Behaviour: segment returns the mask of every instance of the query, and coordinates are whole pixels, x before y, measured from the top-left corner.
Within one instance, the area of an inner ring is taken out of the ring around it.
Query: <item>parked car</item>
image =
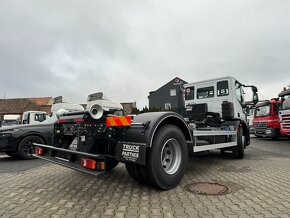
[[[31,152],[32,146],[31,146],[33,142],[37,143],[46,144],[51,144],[52,136],[52,132],[54,127],[54,123],[57,121],[56,115],[48,118],[40,124],[30,125],[18,125],[3,127],[0,128],[0,152],[3,152],[12,157],[18,157],[24,159],[32,159]]]

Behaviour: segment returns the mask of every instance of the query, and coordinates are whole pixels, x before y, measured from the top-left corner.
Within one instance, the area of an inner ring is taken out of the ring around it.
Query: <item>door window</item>
[[[197,89],[197,99],[211,98],[214,97],[214,86],[208,86],[210,87],[206,87]]]
[[[225,96],[229,95],[229,88],[228,81],[226,80],[224,81],[217,82],[217,96]]]

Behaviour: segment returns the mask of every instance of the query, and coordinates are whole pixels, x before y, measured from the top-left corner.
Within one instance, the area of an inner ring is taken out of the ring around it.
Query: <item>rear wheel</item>
[[[243,130],[242,126],[240,126],[238,127],[237,140],[237,146],[234,147],[233,152],[235,158],[239,159],[243,159],[244,157],[244,150],[246,142],[246,138],[243,134]]]
[[[145,182],[142,176],[141,171],[141,166],[133,163],[125,163],[126,167],[126,169],[131,178],[132,178],[138,182],[142,183],[143,185]]]
[[[41,137],[32,135],[30,136],[28,136],[22,139],[18,145],[17,150],[19,157],[23,159],[33,159],[34,157],[32,155],[33,147],[32,143],[34,143],[45,144],[44,140]]]
[[[181,130],[177,127],[173,125],[165,125],[159,129],[156,133],[152,146],[148,153],[147,164],[144,168],[143,174],[144,172],[143,178],[146,178],[146,183],[150,185],[154,186],[160,189],[166,190],[171,189],[177,186],[183,177],[188,159],[188,149],[186,143],[185,137]]]

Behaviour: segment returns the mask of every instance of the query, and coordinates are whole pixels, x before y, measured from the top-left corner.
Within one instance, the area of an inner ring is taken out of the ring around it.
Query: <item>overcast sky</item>
[[[148,102],[149,91],[156,90],[176,76],[190,82],[230,75],[245,83],[257,85],[261,99],[275,97],[284,85],[290,84],[290,0],[178,0],[115,1],[105,0],[101,1],[67,0],[0,0],[0,98],[36,97],[61,95],[77,103],[84,103],[88,94],[102,91],[114,100],[122,102],[137,101],[139,108]]]

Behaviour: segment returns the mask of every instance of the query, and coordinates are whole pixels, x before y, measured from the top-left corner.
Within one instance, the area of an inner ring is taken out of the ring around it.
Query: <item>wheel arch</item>
[[[151,147],[153,143],[154,138],[158,129],[165,125],[171,124],[178,127],[181,130],[185,137],[186,141],[192,142],[192,135],[183,117],[176,113],[172,112],[153,112],[149,113],[145,113],[141,114],[135,116],[132,122],[132,128],[129,128],[126,133],[121,136],[120,141],[127,142],[143,143],[147,147]],[[137,124],[138,127],[134,127],[134,123]]]
[[[150,141],[149,147],[151,147],[153,143],[153,141],[156,135],[156,132],[162,127],[166,125],[173,125],[177,127],[181,130],[185,137],[186,141],[192,142],[192,136],[189,129],[188,129],[187,125],[183,119],[182,119],[178,116],[170,115],[160,120],[160,121],[156,126],[152,134]]]
[[[17,146],[18,146],[21,141],[25,138],[31,136],[35,136],[39,137],[43,140],[46,145],[47,141],[45,138],[46,137],[43,137],[40,133],[36,132],[30,132],[28,133],[27,133],[21,136],[18,141]]]

